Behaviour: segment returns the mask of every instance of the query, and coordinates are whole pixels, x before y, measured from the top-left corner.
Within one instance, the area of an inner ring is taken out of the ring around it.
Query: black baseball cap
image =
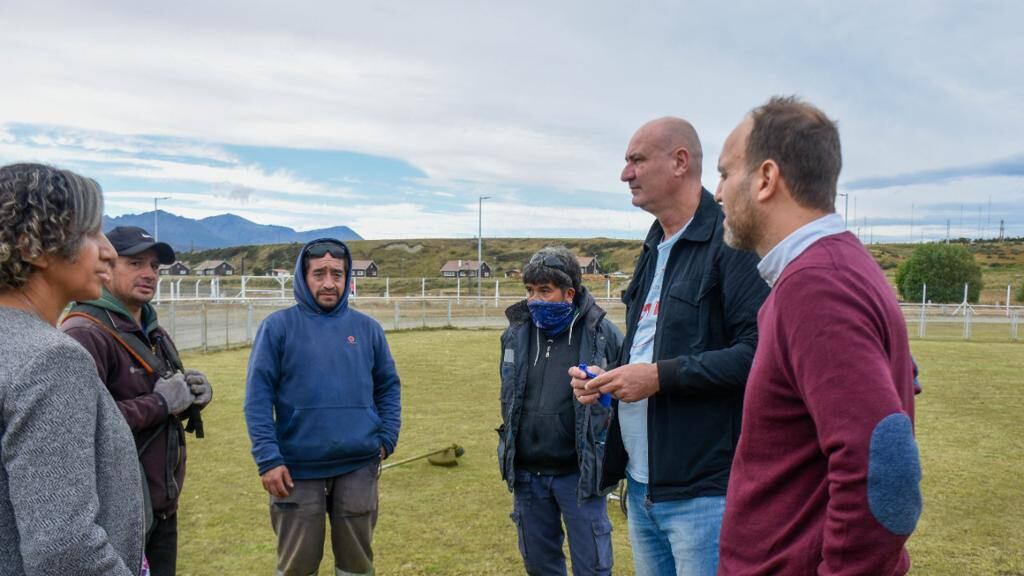
[[[173,264],[176,259],[175,252],[169,244],[162,242],[158,242],[146,231],[140,227],[128,226],[117,226],[105,234],[117,252],[118,256],[133,256],[151,249],[155,250],[161,264]]]

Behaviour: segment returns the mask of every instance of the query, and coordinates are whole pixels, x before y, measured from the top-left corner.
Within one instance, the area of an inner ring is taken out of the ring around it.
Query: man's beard
[[[761,232],[758,226],[759,218],[753,202],[749,195],[747,183],[745,181],[740,189],[737,199],[731,207],[731,213],[726,216],[724,239],[729,246],[738,250],[755,251],[760,240]]]

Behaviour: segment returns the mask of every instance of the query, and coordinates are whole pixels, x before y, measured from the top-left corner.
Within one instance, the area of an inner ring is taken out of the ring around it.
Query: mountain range
[[[277,244],[297,242],[304,243],[318,238],[329,237],[345,240],[362,240],[361,236],[347,226],[338,226],[299,232],[289,227],[258,224],[239,216],[228,213],[196,220],[160,210],[155,221],[153,211],[137,214],[127,214],[113,218],[104,216],[103,227],[105,232],[117,226],[138,226],[154,234],[154,223],[159,225],[158,236],[160,241],[168,243],[177,251],[190,251],[248,245]]]

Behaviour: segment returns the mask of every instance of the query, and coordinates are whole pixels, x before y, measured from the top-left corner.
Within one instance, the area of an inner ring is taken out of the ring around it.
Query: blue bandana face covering
[[[528,301],[529,310],[535,325],[544,332],[546,336],[551,337],[557,336],[566,330],[572,321],[575,313],[575,306],[568,302],[547,302],[540,300]]]

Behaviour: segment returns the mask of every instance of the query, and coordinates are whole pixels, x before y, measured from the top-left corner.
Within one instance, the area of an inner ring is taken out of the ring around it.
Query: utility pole
[[[910,243],[913,244],[914,242],[913,230],[914,224],[914,210],[915,206],[912,202],[911,210],[910,231],[909,237],[910,235]]]
[[[482,296],[481,282],[482,272],[482,201],[491,197],[482,195],[478,197],[478,259],[477,276],[478,302]]]
[[[158,201],[163,200],[170,199],[170,197],[165,196],[163,197],[153,197],[154,207],[154,224],[153,235],[155,241],[159,241],[158,218]]]

